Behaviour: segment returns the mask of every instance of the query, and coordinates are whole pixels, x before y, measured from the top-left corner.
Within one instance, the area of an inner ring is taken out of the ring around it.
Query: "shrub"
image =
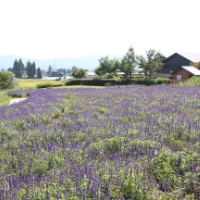
[[[135,82],[135,84],[146,85],[152,85],[156,84],[156,83],[155,79],[148,78],[145,78],[141,79],[137,79]]]
[[[105,82],[105,86],[111,86],[113,84],[111,82],[107,82],[106,84]]]
[[[179,82],[178,85],[182,85],[193,86],[200,86],[200,77],[196,76],[194,76],[192,77],[187,80],[183,82]]]
[[[135,84],[145,85],[149,85],[162,84],[164,80],[165,80],[167,79],[159,78],[155,79],[149,78],[142,78],[135,80]]]
[[[18,84],[16,79],[15,78],[13,73],[8,71],[2,71],[4,72],[0,72],[0,89],[10,89],[15,87],[13,86],[16,86]]]
[[[42,88],[55,87],[59,87],[64,85],[61,83],[49,81],[50,82],[48,82],[41,83],[37,85],[35,86],[39,89]]]

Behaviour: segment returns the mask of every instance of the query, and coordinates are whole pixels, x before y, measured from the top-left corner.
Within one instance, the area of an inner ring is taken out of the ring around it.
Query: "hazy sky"
[[[122,55],[126,53],[128,47],[132,45],[137,54],[143,54],[151,48],[158,50],[165,54],[171,54],[175,52],[200,53],[200,14],[199,10],[200,4],[200,0],[0,0],[0,55],[18,55],[23,57],[38,58],[55,58],[67,56],[72,57],[79,57],[91,55]]]

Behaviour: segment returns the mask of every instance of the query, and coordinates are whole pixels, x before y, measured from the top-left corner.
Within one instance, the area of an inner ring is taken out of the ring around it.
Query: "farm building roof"
[[[177,54],[187,59],[192,62],[200,62],[200,53],[174,53],[170,55],[165,57],[164,61],[168,60],[170,58],[174,55]]]
[[[183,66],[181,67],[194,75],[200,75],[200,70],[192,66]]]

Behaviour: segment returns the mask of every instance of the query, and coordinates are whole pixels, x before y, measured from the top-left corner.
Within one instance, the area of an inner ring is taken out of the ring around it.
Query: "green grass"
[[[13,99],[13,98],[7,95],[7,90],[1,90],[0,93],[0,106],[7,105],[8,105],[11,99]]]

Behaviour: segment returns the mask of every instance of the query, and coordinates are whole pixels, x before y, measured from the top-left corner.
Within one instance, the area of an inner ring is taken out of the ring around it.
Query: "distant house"
[[[125,73],[118,69],[116,71],[116,75],[120,77],[122,77],[126,74]]]
[[[42,77],[48,77],[48,73],[46,71],[42,70],[41,69]]]
[[[173,73],[178,71],[178,70],[182,69],[182,66],[192,66],[196,63],[200,61],[200,54],[196,53],[190,53],[184,54],[186,53],[178,54],[180,53],[175,53],[167,57],[163,60],[164,65],[162,69],[161,69],[159,73],[164,74],[173,74]]]
[[[27,72],[24,72],[22,75],[23,80],[24,79],[28,78]]]
[[[91,78],[96,76],[97,75],[93,72],[88,72],[87,70],[86,74],[86,78]]]
[[[186,80],[192,77],[193,76],[200,76],[200,70],[195,67],[191,66],[182,66],[182,68],[173,73],[173,80],[182,81]]]
[[[51,77],[57,77],[61,78],[65,76],[63,75],[65,74],[57,72],[53,71],[52,70],[51,75],[48,76]]]

